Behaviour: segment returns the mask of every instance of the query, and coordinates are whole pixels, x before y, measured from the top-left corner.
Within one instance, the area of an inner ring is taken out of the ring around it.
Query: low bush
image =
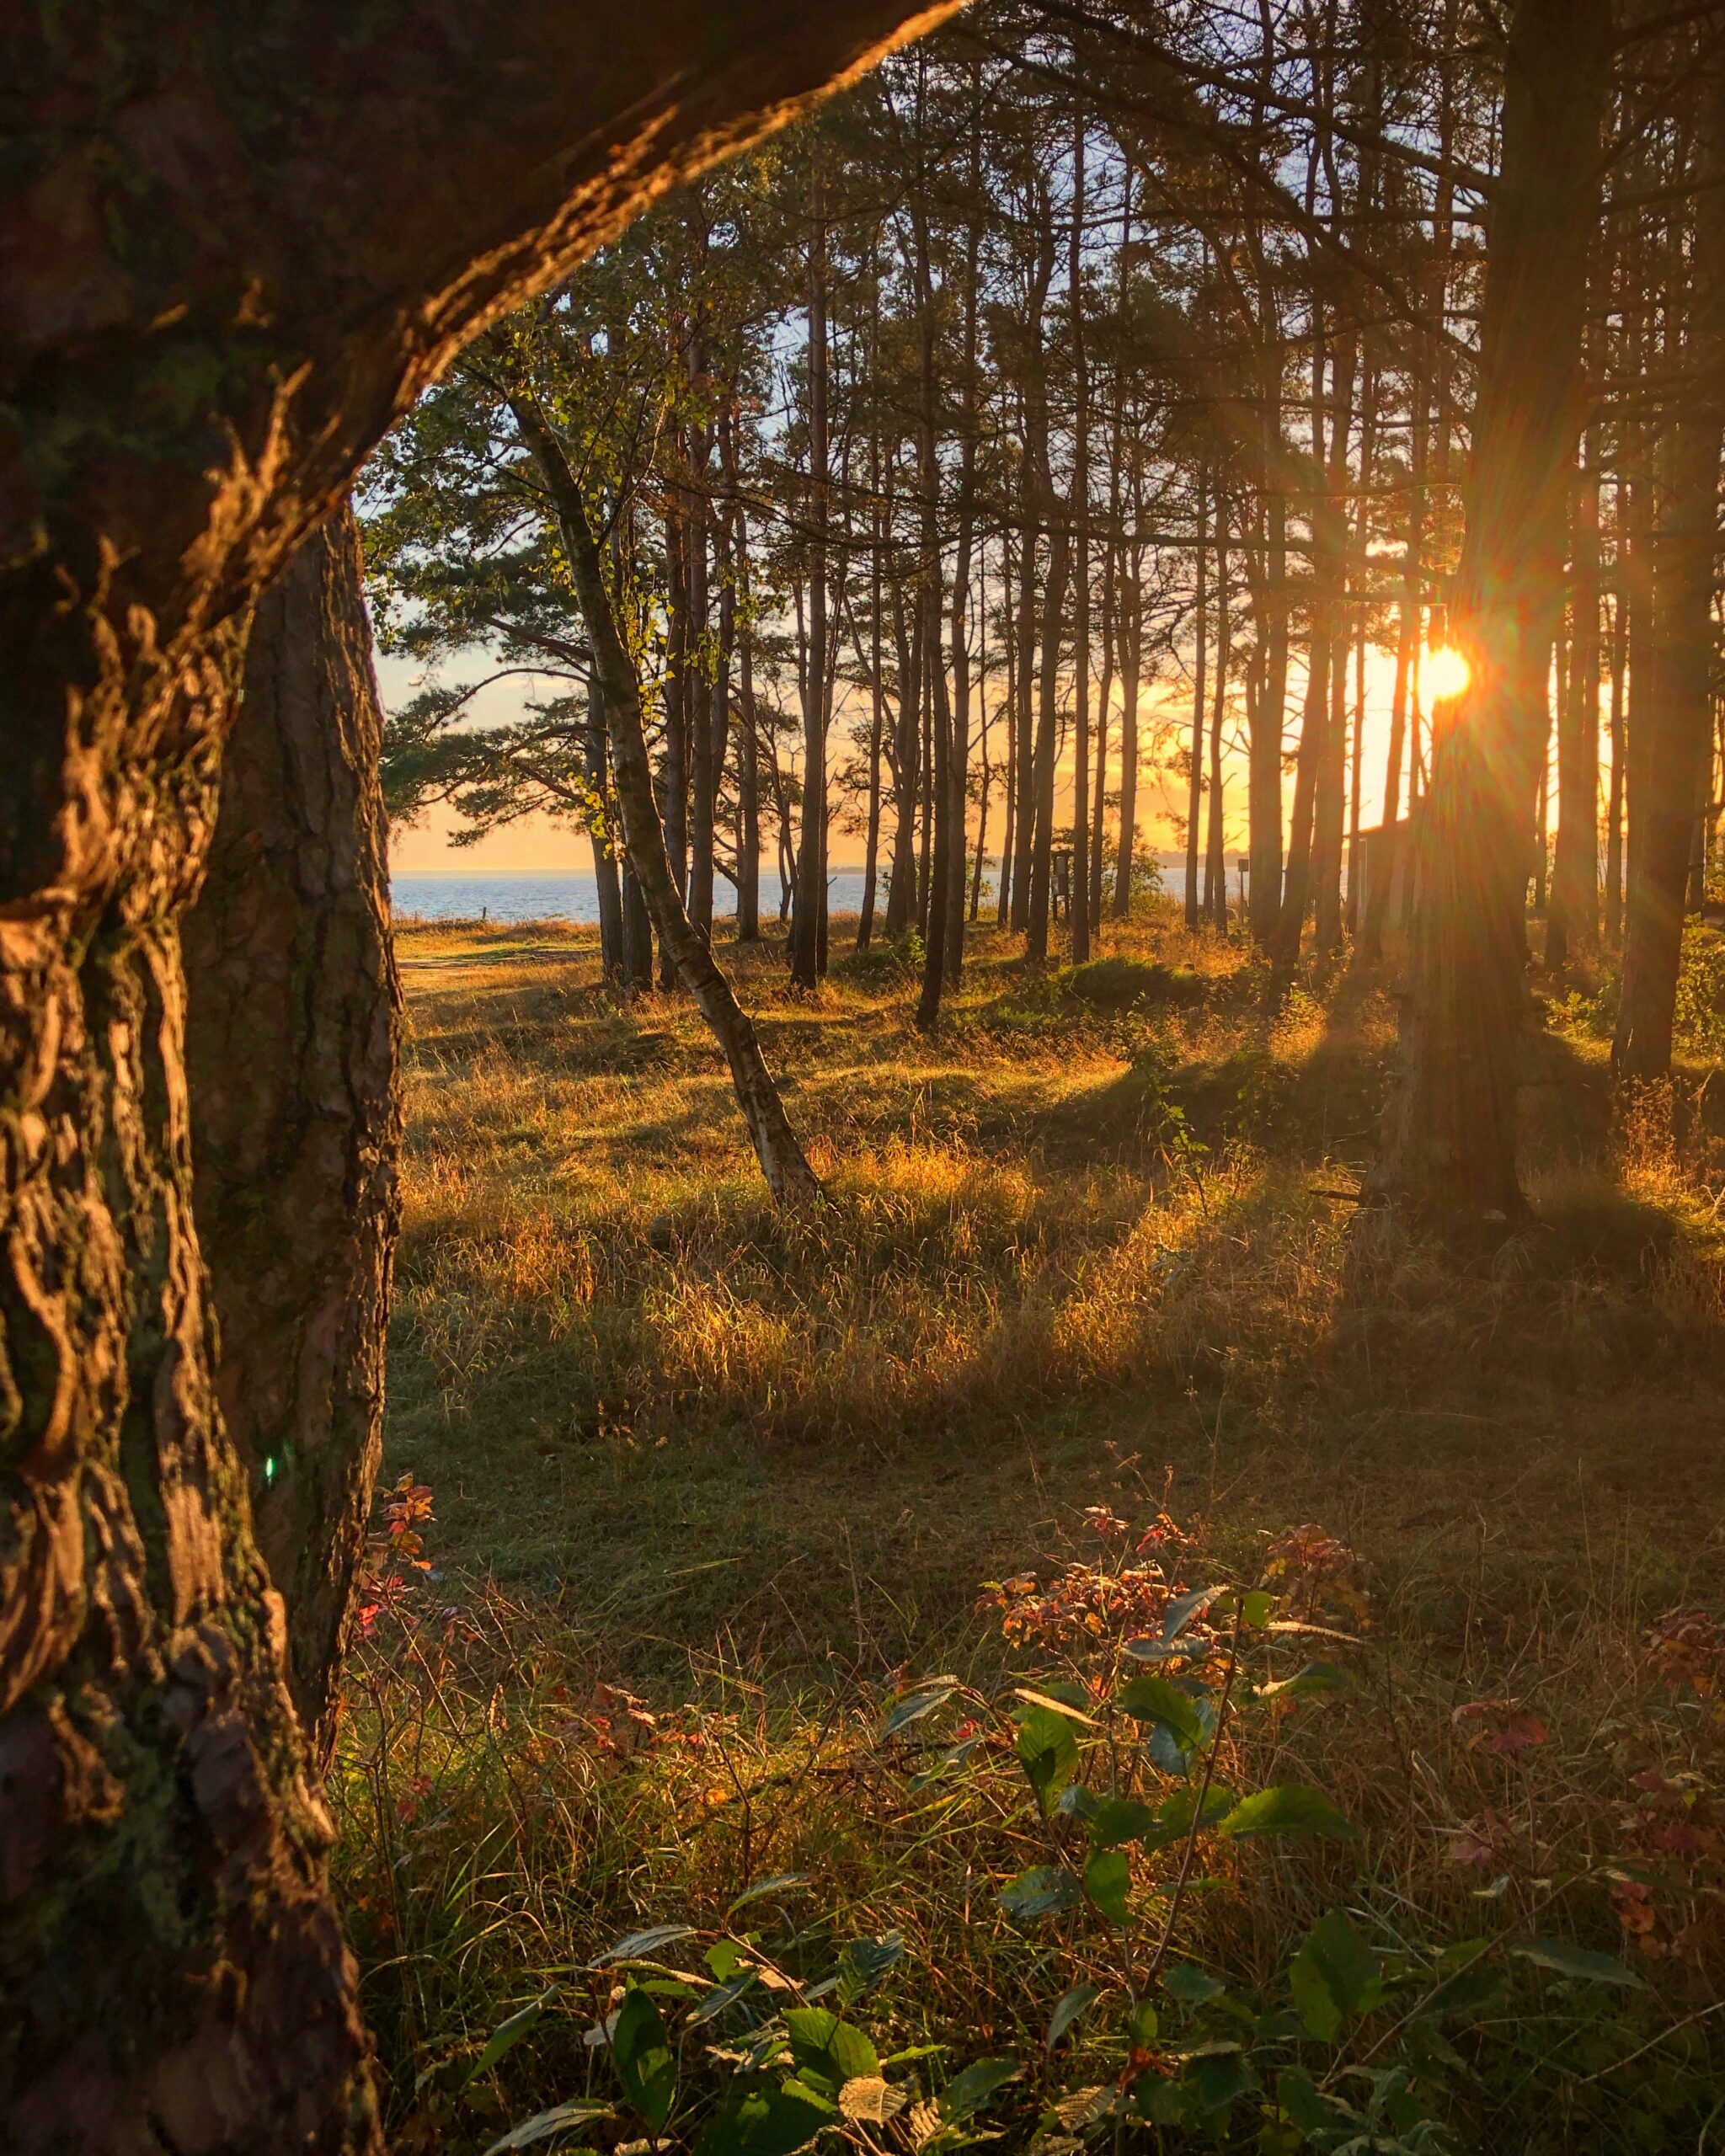
[[[1204,978],[1193,969],[1158,961],[1148,961],[1121,953],[1090,960],[1062,975],[1064,991],[1099,1011],[1120,1011],[1150,1006],[1192,1006],[1203,1001],[1208,990]]]

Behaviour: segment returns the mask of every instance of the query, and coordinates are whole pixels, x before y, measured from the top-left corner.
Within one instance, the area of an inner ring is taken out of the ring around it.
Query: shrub
[[[1063,977],[1065,992],[1098,1010],[1119,1011],[1148,1005],[1189,1006],[1202,1001],[1206,991],[1204,978],[1190,969],[1118,953],[1092,960],[1075,969]]]

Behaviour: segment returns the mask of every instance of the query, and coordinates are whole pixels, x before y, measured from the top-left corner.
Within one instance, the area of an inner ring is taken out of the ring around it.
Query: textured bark
[[[238,622],[184,664],[174,693],[136,715],[113,693],[82,702],[88,733],[67,759],[68,803],[47,834],[9,825],[0,855],[9,901],[0,918],[6,1230],[0,1269],[0,1413],[5,1525],[0,1561],[0,1988],[9,2006],[0,2050],[0,2116],[13,2152],[334,2150],[375,2146],[376,2127],[352,1967],[326,1893],[329,1821],[309,1783],[286,1684],[287,1624],[254,1540],[244,1475],[215,1401],[216,1340],[195,1227],[178,915],[193,896],[215,816],[216,757],[232,714],[244,625]],[[62,883],[35,890],[19,874],[31,848],[59,838]]]
[[[1195,618],[1192,714],[1188,745],[1188,794],[1184,865],[1184,919],[1187,928],[1196,929],[1201,916],[1199,872],[1206,715],[1206,672],[1208,656],[1207,516],[1208,513],[1207,476],[1200,470],[1197,484],[1197,541],[1195,556]]]
[[[1567,691],[1558,713],[1558,818],[1545,957],[1549,969],[1566,965],[1573,953],[1592,953],[1599,940],[1599,477],[1595,451],[1578,476],[1572,538],[1572,632]]]
[[[590,834],[599,920],[602,977],[608,982],[620,980],[624,967],[622,907],[618,870],[611,831],[606,722],[602,692],[590,680],[585,726],[583,737],[585,772],[592,806],[589,813]]]
[[[807,299],[810,545],[809,563],[809,649],[803,680],[804,777],[797,894],[790,940],[791,979],[798,986],[813,989],[825,971],[820,929],[826,889],[827,598],[828,453],[827,422],[828,336],[826,307],[826,210],[819,152],[811,173]]]
[[[1262,950],[1271,947],[1280,916],[1283,851],[1283,735],[1288,665],[1286,498],[1279,491],[1271,496],[1265,510],[1268,614],[1262,659],[1261,687],[1249,717],[1249,860],[1248,916],[1252,937]],[[1271,424],[1279,437],[1279,415]]]
[[[398,1207],[400,990],[390,938],[386,826],[377,772],[382,728],[362,591],[359,532],[346,509],[308,540],[257,609],[246,659],[243,702],[223,763],[220,811],[202,893],[185,926],[188,1080],[192,1091],[196,1218],[220,1325],[219,1405],[248,1478],[257,1543],[288,1610],[291,1689],[319,1769],[326,1769],[334,1736],[334,1686],[381,1449],[384,1337]]]
[[[377,2144],[354,1977],[327,1895],[328,1819],[309,1785],[288,1689],[286,1614],[257,1550],[243,1470],[216,1401],[214,1331],[195,1230],[179,923],[203,873],[244,626],[253,598],[340,498],[377,438],[475,331],[610,237],[661,191],[761,131],[913,22],[904,0],[820,5],[652,0],[605,23],[562,0],[385,0],[366,10],[295,0],[259,11],[212,0],[73,1],[0,14],[0,2111],[9,2156],[345,2151]]]
[[[1069,321],[1075,399],[1073,463],[1070,512],[1074,529],[1074,802],[1072,841],[1071,958],[1075,966],[1087,962],[1090,953],[1091,920],[1088,843],[1090,763],[1090,706],[1089,388],[1083,331],[1082,260],[1085,189],[1085,122],[1081,110],[1075,116],[1072,148],[1073,194],[1069,255]]]
[[[1121,772],[1119,826],[1113,910],[1114,919],[1124,920],[1130,914],[1136,830],[1136,792],[1140,760],[1138,713],[1142,636],[1142,600],[1140,577],[1140,552],[1135,544],[1123,551],[1120,627],[1122,686]]]
[[[1431,787],[1420,821],[1419,899],[1411,994],[1403,1007],[1404,1077],[1391,1104],[1372,1187],[1463,1229],[1512,1219],[1525,1210],[1516,1167],[1517,1102],[1529,1013],[1524,911],[1539,762],[1546,740],[1548,661],[1562,604],[1567,484],[1583,418],[1580,360],[1587,253],[1598,214],[1599,142],[1606,95],[1611,19],[1607,0],[1518,0],[1509,34],[1501,170],[1490,233],[1466,537],[1454,587],[1450,631],[1473,670],[1468,694],[1434,715]]]
[[[1719,535],[1722,430],[1721,386],[1725,367],[1725,74],[1716,67],[1706,86],[1703,124],[1704,185],[1698,196],[1685,355],[1698,384],[1658,447],[1655,525],[1652,536],[1651,649],[1638,675],[1627,765],[1630,857],[1621,990],[1612,1051],[1613,1067],[1622,1077],[1648,1081],[1669,1072],[1692,841],[1711,788],[1712,743],[1713,603]]]

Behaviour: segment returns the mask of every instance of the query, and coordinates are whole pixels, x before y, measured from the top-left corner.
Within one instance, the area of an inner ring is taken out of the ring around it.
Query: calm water
[[[441,874],[393,877],[391,893],[397,915],[432,920],[480,919],[508,923],[560,918],[577,923],[595,923],[598,918],[596,886],[590,873],[557,876]],[[864,878],[859,867],[836,873],[830,883],[829,909],[834,915],[859,912]],[[759,896],[764,923],[777,915],[779,889],[776,870],[763,865]],[[1163,889],[1178,894],[1183,886],[1183,857],[1174,852],[1162,852]],[[734,914],[734,896],[729,886],[720,878],[715,894],[716,916],[727,919]],[[1230,899],[1235,899],[1237,876],[1231,853],[1229,873]],[[884,906],[886,882],[883,875],[878,898]],[[993,888],[993,874],[985,873],[985,888]]]
[[[392,899],[397,915],[435,920],[489,918],[492,921],[512,922],[560,918],[580,924],[598,921],[596,884],[590,873],[552,877],[515,875],[400,875],[392,878]],[[841,871],[830,880],[829,909],[836,914],[860,910],[863,882],[862,871]],[[777,873],[762,873],[760,896],[763,919],[775,918],[779,899]],[[715,895],[716,913],[722,918],[734,914],[734,898],[729,886],[721,880]]]

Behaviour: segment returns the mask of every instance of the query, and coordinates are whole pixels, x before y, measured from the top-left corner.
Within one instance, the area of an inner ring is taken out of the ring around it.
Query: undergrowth
[[[1525,1134],[1535,1222],[1487,1258],[1461,1258],[1355,1200],[1394,1055],[1394,1004],[1370,974],[1272,984],[1236,944],[1159,913],[1111,934],[1099,997],[984,931],[934,1040],[914,1030],[915,968],[889,950],[798,995],[773,950],[727,953],[826,1193],[787,1216],[766,1203],[712,1043],[676,999],[609,995],[581,931],[417,931],[402,939],[410,995],[409,1207],[390,1362],[393,1556],[381,1551],[341,1733],[338,1865],[383,2067],[393,2147],[473,2156],[494,2146],[789,2148],[793,2128],[883,2151],[1000,2134],[1010,2148],[1386,2146],[1610,2152],[1698,2146],[1721,2084],[1719,1577],[1722,1170],[1703,1073],[1619,1096],[1585,1024],[1555,1024]],[[1297,1785],[1332,1833],[1170,1832],[1206,1774],[1236,1802]],[[1092,1800],[1121,1803],[1140,1832],[1102,1848]],[[1227,1594],[1167,1635],[1169,1598],[1214,1586]],[[1319,1621],[1338,1640],[1268,1630]]]
[[[986,2129],[1047,2153],[1199,2137],[1260,2148],[1666,2148],[1700,2129],[1716,2104],[1717,1979],[1725,1972],[1725,1632],[1700,1611],[1647,1618],[1630,1588],[1551,1628],[1505,1665],[1492,1647],[1506,1614],[1472,1603],[1461,1655],[1436,1654],[1352,1551],[1311,1525],[1226,1554],[1196,1545],[1162,1513],[1136,1523],[1092,1508],[1085,1551],[985,1588],[962,1669],[902,1669],[783,1699],[714,1657],[669,1711],[604,1679],[559,1611],[490,1589],[445,1607],[385,1562],[354,1677],[334,1792],[344,1817],[340,1879],[368,1975],[366,2007],[392,2063],[393,2145],[403,2151],[568,2143],[788,2149],[833,2132],[860,2148],[946,2149]],[[408,1479],[393,1495],[393,1518],[424,1520],[430,1496]]]

